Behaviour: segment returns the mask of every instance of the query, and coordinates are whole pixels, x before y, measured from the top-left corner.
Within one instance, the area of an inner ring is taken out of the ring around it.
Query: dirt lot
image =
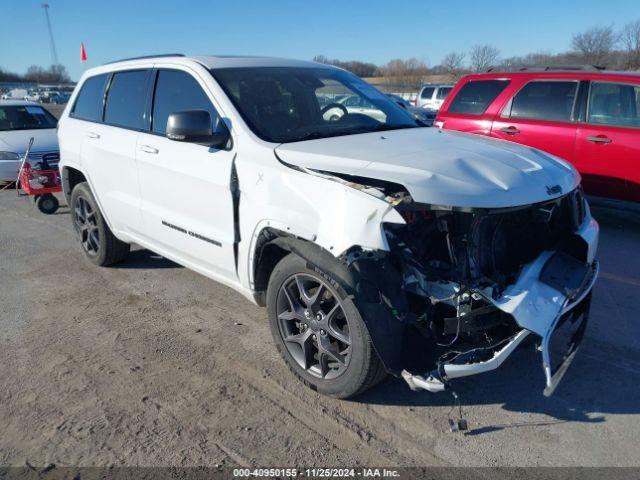
[[[601,251],[602,275],[596,287],[592,319],[583,348],[553,398],[542,397],[543,375],[538,355],[529,347],[520,349],[497,372],[458,382],[456,386],[471,428],[466,435],[448,433],[446,419],[452,403],[448,394],[412,393],[401,381],[390,379],[355,401],[339,401],[322,397],[298,384],[275,353],[263,310],[248,303],[237,293],[145,250],[133,251],[128,261],[113,268],[95,268],[85,258],[74,240],[66,207],[51,217],[40,214],[28,198],[16,198],[15,192],[1,192],[0,201],[0,465],[130,465],[153,466],[160,465],[349,466],[360,465],[640,465],[640,327],[637,320],[640,309],[640,215],[600,209],[594,211],[602,226]]]

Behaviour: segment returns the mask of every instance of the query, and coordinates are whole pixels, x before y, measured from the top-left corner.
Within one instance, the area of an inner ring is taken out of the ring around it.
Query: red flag
[[[85,44],[81,43],[80,54],[80,58],[81,62],[85,62],[87,59],[87,57],[84,45]]]

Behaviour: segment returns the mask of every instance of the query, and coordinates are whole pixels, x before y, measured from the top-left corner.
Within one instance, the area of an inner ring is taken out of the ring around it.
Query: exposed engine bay
[[[544,394],[550,394],[564,372],[552,371],[547,345],[556,325],[574,308],[584,314],[580,324],[585,323],[588,312],[589,292],[597,274],[597,263],[590,256],[589,243],[579,231],[588,223],[588,208],[580,188],[552,200],[531,205],[502,209],[458,209],[414,203],[406,191],[397,190],[398,185],[380,184],[366,189],[374,189],[400,212],[406,224],[382,224],[389,246],[389,252],[367,252],[356,248],[348,252],[345,261],[359,274],[361,290],[377,305],[377,325],[370,324],[375,345],[389,370],[402,375],[412,389],[443,390],[450,379],[495,369],[532,332],[542,344],[547,386]],[[385,304],[397,325],[379,320],[380,303]],[[534,311],[525,302],[545,304],[549,309]],[[401,349],[390,346],[402,335]],[[359,178],[340,176],[344,180],[359,183]],[[408,373],[415,370],[428,372],[423,376]]]

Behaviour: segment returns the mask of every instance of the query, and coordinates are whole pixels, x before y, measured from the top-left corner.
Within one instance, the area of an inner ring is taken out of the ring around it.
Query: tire
[[[320,393],[342,399],[355,396],[370,388],[383,379],[386,373],[382,364],[374,349],[367,328],[350,296],[346,294],[338,276],[329,270],[324,272],[327,278],[308,268],[307,262],[297,255],[289,254],[278,263],[271,274],[267,290],[267,307],[271,332],[278,350],[288,367],[304,384]],[[307,301],[317,297],[315,307],[303,301],[301,290],[307,291]],[[340,355],[343,361],[333,361]],[[304,311],[298,310],[299,305]],[[304,315],[309,310],[310,315]]]
[[[54,214],[58,210],[59,206],[59,201],[53,194],[47,193],[48,194],[38,195],[35,201],[36,205],[40,212],[49,215]]]
[[[70,204],[71,216],[75,232],[88,259],[94,264],[100,266],[108,266],[123,260],[129,252],[130,245],[117,239],[108,227],[86,182],[75,185],[71,194]]]

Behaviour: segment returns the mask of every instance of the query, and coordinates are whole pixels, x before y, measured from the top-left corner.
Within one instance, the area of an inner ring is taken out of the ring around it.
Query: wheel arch
[[[308,262],[310,267],[322,274],[322,269],[329,270],[340,275],[342,282],[341,288],[349,287],[353,281],[346,265],[342,263],[340,259],[335,257],[332,253],[313,241],[314,236],[307,238],[273,227],[269,226],[261,229],[255,237],[251,267],[251,281],[257,303],[263,307],[266,302],[266,292],[269,280],[275,267],[280,260],[290,253],[294,253]]]
[[[64,166],[61,172],[61,176],[62,190],[67,204],[70,204],[71,194],[74,187],[78,184],[83,182],[87,182],[87,178],[84,173],[80,170],[74,167],[68,166]]]

